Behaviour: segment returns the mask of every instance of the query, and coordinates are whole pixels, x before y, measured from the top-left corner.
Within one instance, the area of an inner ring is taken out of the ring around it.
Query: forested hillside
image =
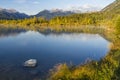
[[[120,0],[117,0],[115,1],[103,9],[101,10],[104,12],[109,13],[113,13],[120,14]]]

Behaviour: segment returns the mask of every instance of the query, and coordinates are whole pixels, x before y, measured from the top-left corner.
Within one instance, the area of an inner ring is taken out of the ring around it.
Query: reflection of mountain
[[[93,34],[84,34],[80,33],[82,34],[78,33],[74,33],[60,32],[54,32],[48,31],[44,31],[42,32],[37,32],[37,33],[41,34],[45,36],[49,36],[58,37],[64,38],[64,37],[69,40],[70,39],[78,39],[78,38],[83,40],[87,40],[90,39],[88,40],[95,38],[93,39],[100,37],[98,34],[94,35],[96,34],[91,35]],[[15,36],[23,32],[28,32],[24,30],[0,30],[0,37],[9,36]],[[30,34],[30,32],[34,32],[35,31],[28,31]],[[36,32],[35,32],[35,33],[36,33]]]
[[[55,38],[55,39],[59,39],[60,37],[60,39],[71,40],[79,40],[83,41],[94,40],[101,39],[102,40],[106,40],[104,39],[99,35],[97,34],[92,34],[78,33],[74,33],[60,32],[54,32],[48,31],[38,32],[32,31],[18,30],[6,30],[4,31],[0,31],[0,37],[14,36],[16,36],[20,34],[21,33],[25,33],[25,31],[28,35],[32,34],[35,35],[39,35],[39,34],[44,36],[47,37],[51,36]]]
[[[23,32],[27,32],[24,30],[0,30],[0,37],[1,37],[14,36],[16,36]]]

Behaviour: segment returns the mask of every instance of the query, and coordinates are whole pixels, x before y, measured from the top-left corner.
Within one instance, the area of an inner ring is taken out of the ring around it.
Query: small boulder
[[[36,67],[37,63],[37,60],[35,59],[30,59],[24,62],[24,67]]]

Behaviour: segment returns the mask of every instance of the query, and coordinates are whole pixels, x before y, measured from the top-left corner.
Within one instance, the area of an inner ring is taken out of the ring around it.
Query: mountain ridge
[[[43,17],[49,20],[50,19],[57,16],[65,16],[73,14],[74,14],[78,13],[76,14],[83,13],[79,10],[72,10],[74,11],[70,10],[65,10],[59,9],[45,10],[41,11],[38,13],[34,15],[28,15],[24,13],[21,13],[13,9],[6,9],[0,8],[0,19],[21,19],[33,17],[35,16],[36,17]],[[115,0],[115,1],[104,8],[99,12],[102,12],[108,14],[108,13],[111,14],[120,14],[120,0]]]
[[[68,11],[56,10],[52,11],[54,10],[50,11],[52,10],[44,10],[35,15],[33,16],[39,17],[43,17],[47,19],[50,19],[57,16],[66,16],[72,14],[76,14],[74,12]]]
[[[19,12],[14,9],[6,9],[0,8],[0,19],[22,19],[30,17],[26,14],[24,13],[21,13]]]

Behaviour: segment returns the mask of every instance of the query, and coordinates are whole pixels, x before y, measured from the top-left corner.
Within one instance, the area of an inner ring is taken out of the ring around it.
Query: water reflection
[[[0,37],[1,37],[14,36],[16,36],[21,33],[26,32],[26,30],[19,29],[21,30],[0,30]]]
[[[38,79],[44,77],[47,73],[55,64],[62,63],[68,63],[68,64],[72,62],[73,64],[77,65],[85,62],[86,59],[98,60],[106,55],[106,54],[109,50],[108,46],[109,44],[110,43],[97,34],[92,34],[74,33],[53,33],[55,32],[48,34],[39,32],[29,31],[21,31],[17,33],[15,32],[11,35],[10,34],[5,37],[0,37],[0,77],[1,80],[29,80]],[[31,58],[34,58],[38,60],[38,65],[36,68],[32,69],[25,68],[22,66],[23,62]],[[12,36],[14,35],[13,34],[18,34],[16,35]]]

